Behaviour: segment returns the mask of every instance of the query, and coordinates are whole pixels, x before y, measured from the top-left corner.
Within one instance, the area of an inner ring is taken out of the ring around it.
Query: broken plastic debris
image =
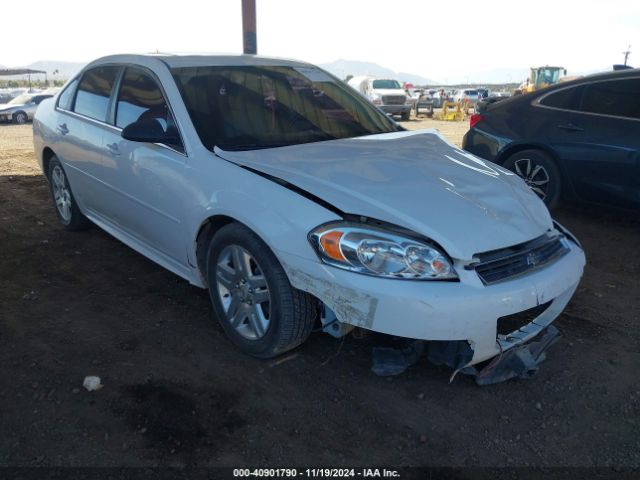
[[[503,382],[513,378],[527,379],[535,375],[540,365],[546,358],[546,350],[559,339],[560,333],[555,326],[549,325],[535,341],[531,341],[502,353],[491,361],[480,371],[475,366],[463,367],[472,359],[473,352],[466,341],[437,341],[427,342],[428,350],[427,358],[430,362],[437,365],[447,365],[455,370],[451,378],[451,382],[458,372],[473,376],[478,385],[489,385]],[[417,340],[399,348],[385,347],[373,347],[373,360],[372,371],[379,376],[391,376],[401,374],[410,366],[416,363],[423,354],[425,347],[425,342]]]
[[[373,360],[372,370],[376,375],[383,376],[389,376],[398,375],[402,373],[409,367],[417,362],[424,350],[424,342],[416,340],[401,348],[381,347],[374,347],[372,352]]]
[[[100,377],[94,376],[86,376],[83,382],[83,386],[86,390],[91,391],[96,391],[102,388],[103,388]]]
[[[550,324],[543,332],[543,334],[538,341],[533,341],[511,349],[501,355],[496,362],[492,362],[486,367],[479,371],[474,367],[468,367],[461,370],[461,373],[469,374],[475,376],[475,380],[478,385],[488,385],[503,382],[512,378],[528,379],[536,374],[540,364],[546,359],[546,350],[559,339],[560,334],[557,328]]]

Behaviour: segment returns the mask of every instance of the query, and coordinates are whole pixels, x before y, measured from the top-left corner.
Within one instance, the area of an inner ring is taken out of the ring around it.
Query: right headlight
[[[329,265],[359,273],[388,278],[425,280],[448,280],[457,278],[452,264],[445,254],[436,247],[428,243],[381,229],[364,226],[338,223],[320,226],[309,233],[309,239],[321,260]]]

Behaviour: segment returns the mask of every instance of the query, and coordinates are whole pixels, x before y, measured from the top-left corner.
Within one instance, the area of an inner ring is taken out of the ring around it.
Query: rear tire
[[[28,119],[27,113],[23,112],[17,112],[13,117],[15,123],[18,124],[23,124],[27,123]]]
[[[271,250],[253,231],[238,223],[232,223],[221,228],[212,238],[207,255],[207,276],[210,296],[215,314],[226,334],[234,345],[246,354],[261,358],[270,358],[297,347],[309,337],[319,312],[319,304],[315,297],[292,287],[284,270]]]
[[[543,151],[532,149],[520,151],[508,157],[503,166],[512,171],[522,178],[527,184],[544,202],[549,209],[553,209],[559,205],[561,196],[561,178],[559,170],[553,159]]]
[[[82,213],[78,207],[72,192],[67,178],[61,163],[56,156],[52,156],[49,162],[48,178],[51,193],[56,213],[61,224],[69,231],[77,231],[84,230],[91,227],[91,223]]]

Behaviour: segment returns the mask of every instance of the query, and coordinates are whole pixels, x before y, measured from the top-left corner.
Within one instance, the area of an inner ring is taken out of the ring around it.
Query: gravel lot
[[[81,233],[67,233],[57,224],[45,180],[39,173],[31,143],[31,126],[0,126],[0,336],[0,465],[39,466],[207,466],[415,465],[462,466],[640,466],[640,329],[639,324],[640,222],[626,214],[572,206],[556,213],[556,217],[576,234],[586,247],[588,266],[579,290],[564,314],[556,322],[563,335],[536,377],[483,388],[462,375],[448,385],[450,370],[421,362],[399,377],[385,380],[370,373],[371,341],[349,337],[343,342],[315,333],[306,345],[279,359],[261,362],[234,351],[213,317],[207,294],[149,261],[97,228]],[[459,145],[467,124],[416,120],[405,123],[411,128],[435,127]],[[91,394],[81,387],[85,375],[100,375],[105,388]]]

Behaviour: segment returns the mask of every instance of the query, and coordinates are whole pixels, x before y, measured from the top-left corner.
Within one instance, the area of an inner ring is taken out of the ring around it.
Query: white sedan
[[[458,368],[472,365],[524,344],[542,332],[561,312],[575,292],[586,260],[577,240],[551,218],[545,206],[517,175],[454,147],[433,130],[406,131],[338,79],[311,64],[252,56],[201,56],[121,55],[102,58],[86,66],[54,99],[42,102],[34,121],[34,148],[49,183],[59,221],[71,231],[95,224],[145,256],[197,286],[209,289],[214,312],[231,341],[243,351],[258,357],[272,357],[302,344],[316,325],[339,337],[355,327],[413,339],[443,341],[462,353],[452,365]]]

